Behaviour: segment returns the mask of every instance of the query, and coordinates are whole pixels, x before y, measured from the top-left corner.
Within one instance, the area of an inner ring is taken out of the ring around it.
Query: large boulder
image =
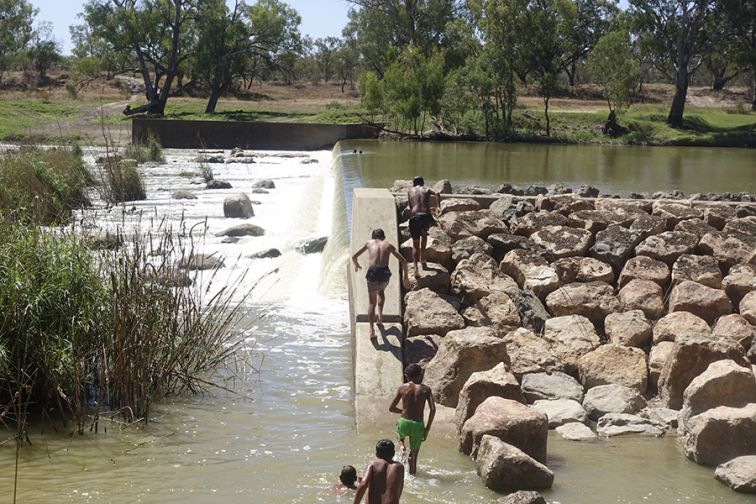
[[[520,325],[520,318],[516,307],[507,294],[500,292],[495,292],[481,299],[462,313],[469,326],[484,327],[490,327],[504,334],[506,334]]]
[[[683,448],[687,457],[702,465],[715,466],[737,457],[756,454],[756,403],[752,403],[740,408],[735,408],[723,406],[708,410],[689,419],[684,428]]]
[[[687,311],[695,314],[706,321],[710,324],[714,322],[720,316],[732,313],[733,307],[729,298],[723,290],[711,288],[696,282],[686,280],[673,287],[669,300],[669,312]]]
[[[529,213],[513,220],[512,227],[512,233],[525,236],[530,236],[538,230],[551,226],[566,226],[568,220],[565,216],[557,212],[540,211]]]
[[[699,219],[691,219],[687,220],[684,220],[680,222],[675,226],[674,231],[688,232],[695,235],[700,238],[709,233],[718,231],[715,228],[707,224],[703,221]]]
[[[733,359],[738,365],[749,366],[743,348],[733,340],[727,339],[713,339],[705,337],[688,335],[683,337],[678,337],[660,375],[658,385],[659,395],[663,405],[673,409],[680,409],[683,405],[683,395],[685,390],[695,377],[704,372],[712,362],[725,359]]]
[[[673,231],[666,232],[648,237],[636,247],[635,252],[637,256],[646,256],[665,263],[670,266],[683,254],[689,254],[693,253],[698,243],[698,238],[695,234]]]
[[[693,219],[698,219],[702,218],[702,212],[695,208],[681,204],[656,201],[653,203],[652,210],[652,214],[661,218],[664,219],[666,228],[670,230],[674,229],[677,224],[684,220]]]
[[[492,256],[499,262],[511,251],[521,249],[535,252],[544,257],[548,255],[546,251],[527,237],[519,235],[498,233],[490,235],[486,240],[493,248]]]
[[[649,373],[649,389],[653,390],[657,390],[659,377],[661,374],[663,368],[672,352],[674,345],[674,341],[662,341],[653,345],[649,353],[648,365]]]
[[[616,384],[627,386],[643,394],[647,390],[648,373],[645,353],[641,349],[614,344],[606,344],[581,357],[578,362],[580,381],[587,390],[599,385]]]
[[[415,280],[412,286],[412,290],[420,290],[426,288],[430,289],[438,293],[448,293],[450,289],[450,275],[448,271],[444,266],[435,263],[427,262],[416,271],[413,263],[409,263],[408,268],[410,278]]]
[[[499,266],[504,273],[514,278],[520,287],[531,290],[542,299],[550,293],[558,288],[560,282],[556,270],[550,266],[546,260],[536,252],[521,249],[511,251],[505,255]]]
[[[452,212],[460,212],[476,210],[480,210],[481,208],[480,204],[475,200],[470,198],[449,198],[442,201],[441,200],[440,209],[441,214]]]
[[[631,280],[648,280],[657,283],[661,288],[665,288],[670,278],[670,271],[668,266],[663,262],[644,256],[639,256],[630,259],[626,262],[619,276],[618,287],[621,288],[628,284]]]
[[[263,179],[255,182],[252,185],[253,188],[266,189],[275,189],[276,187],[275,183],[273,180],[269,179]]]
[[[689,312],[674,312],[667,315],[658,320],[653,329],[653,344],[665,341],[675,342],[679,337],[696,336],[707,338],[711,333],[709,326],[703,319]]]
[[[598,347],[601,343],[594,326],[588,318],[578,315],[569,315],[560,317],[554,317],[546,321],[544,328],[544,339],[552,345],[552,352],[568,371],[576,370],[578,359]]]
[[[736,492],[756,494],[756,455],[744,455],[733,459],[719,465],[715,472],[716,479],[727,485]]]
[[[546,415],[548,422],[549,428],[553,429],[567,423],[576,422],[586,423],[588,419],[587,414],[580,403],[572,399],[557,399],[555,400],[538,400],[533,403],[532,408]]]
[[[556,271],[561,283],[566,284],[577,282],[588,282],[601,281],[612,284],[614,280],[614,272],[610,265],[593,258],[587,257],[569,257],[556,260],[551,265]]]
[[[590,256],[611,265],[615,272],[619,273],[628,259],[633,255],[635,247],[640,243],[642,236],[640,232],[628,229],[619,225],[612,225],[601,231],[596,234],[595,241],[589,252]]]
[[[444,335],[453,330],[464,328],[464,319],[452,305],[432,290],[425,288],[418,291],[409,292],[405,297],[405,307],[404,320],[408,337],[427,334],[435,334]]]
[[[238,193],[240,194],[231,195],[225,198],[223,205],[224,216],[227,218],[249,218],[254,216],[254,212],[251,201],[247,195],[243,193]]]
[[[405,338],[404,343],[403,354],[404,360],[407,365],[414,363],[425,367],[430,360],[435,356],[443,336],[431,334],[432,335],[424,335]]]
[[[677,285],[684,281],[693,281],[714,289],[720,289],[722,285],[722,274],[717,260],[710,256],[699,256],[688,254],[682,254],[674,264],[672,270],[672,285]]]
[[[561,372],[553,372],[551,373],[532,373],[523,375],[522,379],[521,388],[523,394],[526,400],[531,403],[540,400],[570,399],[578,402],[582,402],[584,394],[582,385],[578,382],[573,377]]]
[[[756,291],[751,291],[743,297],[739,304],[739,311],[742,316],[752,325],[756,325]]]
[[[477,471],[485,485],[492,490],[501,492],[525,489],[529,490],[551,488],[555,475],[543,464],[516,447],[503,441],[497,437],[485,435],[481,441],[476,460]],[[523,501],[518,502],[540,502],[536,500]]]
[[[491,215],[489,211],[485,210],[476,210],[478,211],[454,212],[450,212],[443,215],[438,219],[439,224],[444,231],[455,241],[470,236],[476,236],[484,239],[492,234],[509,232],[505,223]]]
[[[722,287],[730,298],[734,305],[738,305],[743,297],[748,293],[756,290],[756,266],[749,264],[738,264],[731,267],[727,275],[722,282]]]
[[[725,205],[716,205],[718,206],[707,207],[703,209],[703,218],[704,222],[718,230],[722,230],[728,222],[736,218],[736,211],[732,207]]]
[[[572,441],[590,441],[597,438],[596,434],[587,426],[585,424],[578,422],[570,422],[556,428],[556,432],[560,434],[565,439]]]
[[[593,242],[593,238],[590,231],[563,226],[549,226],[532,234],[530,238],[533,242],[550,252],[554,258],[558,258],[580,256],[586,255]]]
[[[520,385],[505,363],[501,362],[492,369],[473,373],[463,386],[456,408],[454,421],[459,433],[464,423],[474,414],[477,407],[489,397],[496,396],[517,401],[524,404],[526,401],[520,389]]]
[[[746,217],[738,218],[730,220],[724,227],[723,231],[733,234],[740,234],[748,236],[756,236],[756,216],[748,216]]]
[[[295,247],[296,250],[301,253],[307,255],[311,254],[322,253],[328,241],[328,236],[322,236],[318,237],[307,238],[300,241]]]
[[[451,239],[445,232],[435,225],[429,229],[427,243],[424,257],[428,262],[437,263],[449,269],[452,265],[452,260]],[[400,251],[408,261],[412,262],[412,240],[410,238],[401,244]]]
[[[474,254],[479,253],[488,255],[492,255],[493,247],[483,239],[476,236],[472,236],[460,239],[452,244],[452,262],[457,265],[461,260],[470,258]]]
[[[646,346],[650,343],[652,336],[652,328],[648,319],[642,310],[631,310],[626,312],[614,313],[608,315],[604,322],[605,333],[612,343],[641,348]]]
[[[215,179],[212,179],[206,183],[206,189],[211,190],[227,189],[231,189],[232,185],[229,182]]]
[[[556,211],[568,216],[572,213],[584,210],[594,210],[594,205],[592,201],[577,198],[573,195],[564,193],[562,194],[552,194],[540,195],[536,198],[535,205],[538,210],[551,211]]]
[[[582,210],[570,214],[568,217],[568,226],[586,230],[593,234],[603,230],[613,225],[618,225],[624,227],[629,227],[631,223],[635,220],[634,216],[623,213],[615,213],[610,211],[600,210]]]
[[[451,331],[443,338],[436,355],[426,366],[424,382],[433,390],[436,401],[444,406],[457,407],[460,392],[467,381],[474,372],[489,370],[502,362],[509,365],[509,360],[506,350],[506,342],[497,336],[491,328],[467,328],[461,330]]]
[[[573,283],[561,287],[547,296],[546,305],[553,316],[581,315],[586,317],[597,324],[601,324],[609,313],[620,311],[620,304],[615,295],[612,286],[603,282],[592,282],[588,283]]]
[[[250,236],[257,237],[265,235],[265,230],[259,226],[252,224],[240,224],[226,229],[215,235],[221,237],[237,237]]]
[[[718,232],[708,233],[701,238],[698,247],[698,252],[702,254],[714,256],[720,263],[724,271],[728,271],[730,267],[740,263],[753,263],[756,258],[756,248],[746,238],[739,234],[723,232]]]
[[[744,317],[739,314],[729,314],[718,319],[711,332],[712,337],[720,337],[729,338],[734,340],[741,344],[745,350],[749,349],[756,333],[756,328],[749,323]]]
[[[657,421],[636,415],[624,413],[608,413],[599,418],[597,425],[597,433],[601,436],[611,437],[620,435],[631,434],[636,434],[659,437],[663,435],[665,431],[665,426]]]
[[[474,415],[465,422],[460,433],[459,450],[463,453],[476,457],[480,443],[484,435],[494,436],[518,448],[540,462],[546,462],[546,457],[548,430],[548,422],[545,415],[516,401],[495,396],[491,396],[484,401],[477,407]]]
[[[517,308],[521,321],[522,327],[538,332],[541,332],[546,322],[551,316],[541,301],[533,292],[527,289],[519,289],[515,292],[511,292],[507,293],[510,298]]]
[[[639,232],[644,240],[647,237],[659,234],[666,230],[666,223],[664,219],[660,217],[651,215],[638,215],[630,226],[630,230]]]
[[[593,420],[597,420],[606,414],[611,413],[623,413],[634,414],[646,407],[646,401],[637,391],[631,388],[615,384],[601,385],[588,390],[583,401],[583,405],[589,417]]]
[[[618,296],[621,309],[625,311],[638,310],[642,311],[647,318],[654,320],[659,319],[664,313],[663,291],[661,287],[655,282],[648,280],[637,279],[631,281],[621,288]]]
[[[511,364],[511,370],[515,376],[520,377],[525,374],[530,373],[550,372],[557,368],[557,361],[551,349],[551,345],[544,339],[536,335],[533,331],[523,328],[519,328],[506,334],[503,338],[507,344],[507,352],[510,358]]]
[[[703,373],[694,378],[685,390],[683,397],[683,418],[689,418],[719,406],[742,407],[750,403],[756,403],[756,378],[750,367],[744,367],[731,360],[721,360],[712,363]]]
[[[469,301],[477,300],[489,295],[494,292],[514,293],[519,290],[515,281],[505,273],[501,272],[493,258],[484,254],[474,254],[471,258],[463,260],[458,264],[451,277],[452,291],[456,294],[463,297]]]

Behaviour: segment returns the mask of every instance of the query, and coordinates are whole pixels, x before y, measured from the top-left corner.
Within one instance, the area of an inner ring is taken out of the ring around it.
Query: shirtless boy
[[[388,266],[391,254],[399,260],[403,275],[403,283],[407,290],[410,286],[406,259],[397,251],[395,247],[385,241],[385,232],[379,228],[372,231],[372,239],[366,242],[352,257],[356,272],[361,269],[358,259],[361,254],[368,250],[369,265],[366,275],[369,299],[368,314],[370,325],[370,340],[376,339],[374,324],[383,325],[382,312],[385,300],[385,291],[391,276],[391,272]]]
[[[357,490],[354,500],[354,504],[360,504],[367,489],[368,495],[367,504],[399,504],[404,484],[404,466],[399,462],[393,461],[395,450],[394,443],[386,438],[378,442],[376,446],[376,458],[368,465],[364,476]]]
[[[417,364],[409,364],[405,370],[405,379],[408,381],[400,386],[389,408],[389,412],[402,414],[396,425],[396,434],[404,449],[405,446],[404,438],[409,437],[410,450],[409,459],[409,474],[415,476],[417,469],[417,460],[421,443],[425,441],[434,419],[436,409],[431,390],[428,386],[422,384],[422,368]],[[427,424],[423,425],[424,415],[424,408],[427,401],[429,412]],[[401,399],[402,405],[401,410],[397,406]]]
[[[427,231],[435,222],[431,213],[434,209],[438,213],[440,195],[436,190],[424,186],[424,181],[422,177],[416,176],[413,180],[413,187],[408,190],[408,199],[411,211],[411,215],[409,221],[409,230],[413,243],[413,259],[416,278],[418,274],[418,261],[425,265],[425,251],[427,244]],[[435,205],[432,204],[431,197],[435,198]]]
[[[357,476],[356,469],[350,465],[343,466],[343,467],[339,476],[339,483],[334,484],[331,489],[332,493],[339,494],[343,494],[347,493],[351,490],[357,490]]]

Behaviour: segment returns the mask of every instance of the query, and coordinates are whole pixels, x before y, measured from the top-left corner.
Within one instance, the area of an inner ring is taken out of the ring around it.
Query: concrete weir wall
[[[374,126],[362,124],[316,124],[230,121],[191,121],[136,118],[132,120],[132,140],[143,141],[150,135],[156,137],[164,148],[197,148],[230,149],[236,147],[248,149],[290,150],[318,150],[331,147],[341,140],[377,138],[380,131]]]
[[[351,260],[348,266],[349,303],[353,354],[355,407],[358,426],[363,423],[372,425],[389,423],[397,419],[388,413],[388,406],[392,397],[403,378],[402,336],[401,278],[398,261],[392,257],[390,264],[392,277],[385,291],[386,297],[383,314],[384,330],[378,331],[378,339],[376,343],[369,341],[369,327],[367,315],[368,297],[365,276],[368,259],[367,252],[360,257],[360,264],[364,268],[355,274]],[[398,232],[395,201],[390,192],[385,189],[356,188],[353,195],[351,242],[350,255],[360,248],[370,237],[373,229],[378,228],[384,229],[387,241],[398,246]]]

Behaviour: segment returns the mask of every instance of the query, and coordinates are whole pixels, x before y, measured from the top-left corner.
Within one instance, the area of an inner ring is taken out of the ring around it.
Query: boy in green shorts
[[[409,437],[410,450],[409,461],[409,475],[416,475],[418,453],[422,442],[426,440],[434,418],[436,409],[431,390],[428,386],[422,384],[422,368],[416,364],[409,364],[405,370],[405,376],[406,382],[400,386],[389,408],[389,412],[402,414],[396,425],[396,434],[402,445],[406,449],[404,439]],[[424,415],[424,408],[426,401],[429,407],[429,414],[427,424],[423,425]],[[401,409],[397,407],[400,399],[402,403]]]

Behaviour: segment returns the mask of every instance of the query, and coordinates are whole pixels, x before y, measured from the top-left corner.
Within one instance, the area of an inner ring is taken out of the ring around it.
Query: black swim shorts
[[[409,231],[412,238],[416,240],[420,238],[435,222],[431,214],[425,213],[416,213],[411,215],[409,222]]]
[[[391,277],[391,272],[388,266],[370,266],[366,273],[366,277],[368,289],[368,292],[373,292],[385,289]]]

